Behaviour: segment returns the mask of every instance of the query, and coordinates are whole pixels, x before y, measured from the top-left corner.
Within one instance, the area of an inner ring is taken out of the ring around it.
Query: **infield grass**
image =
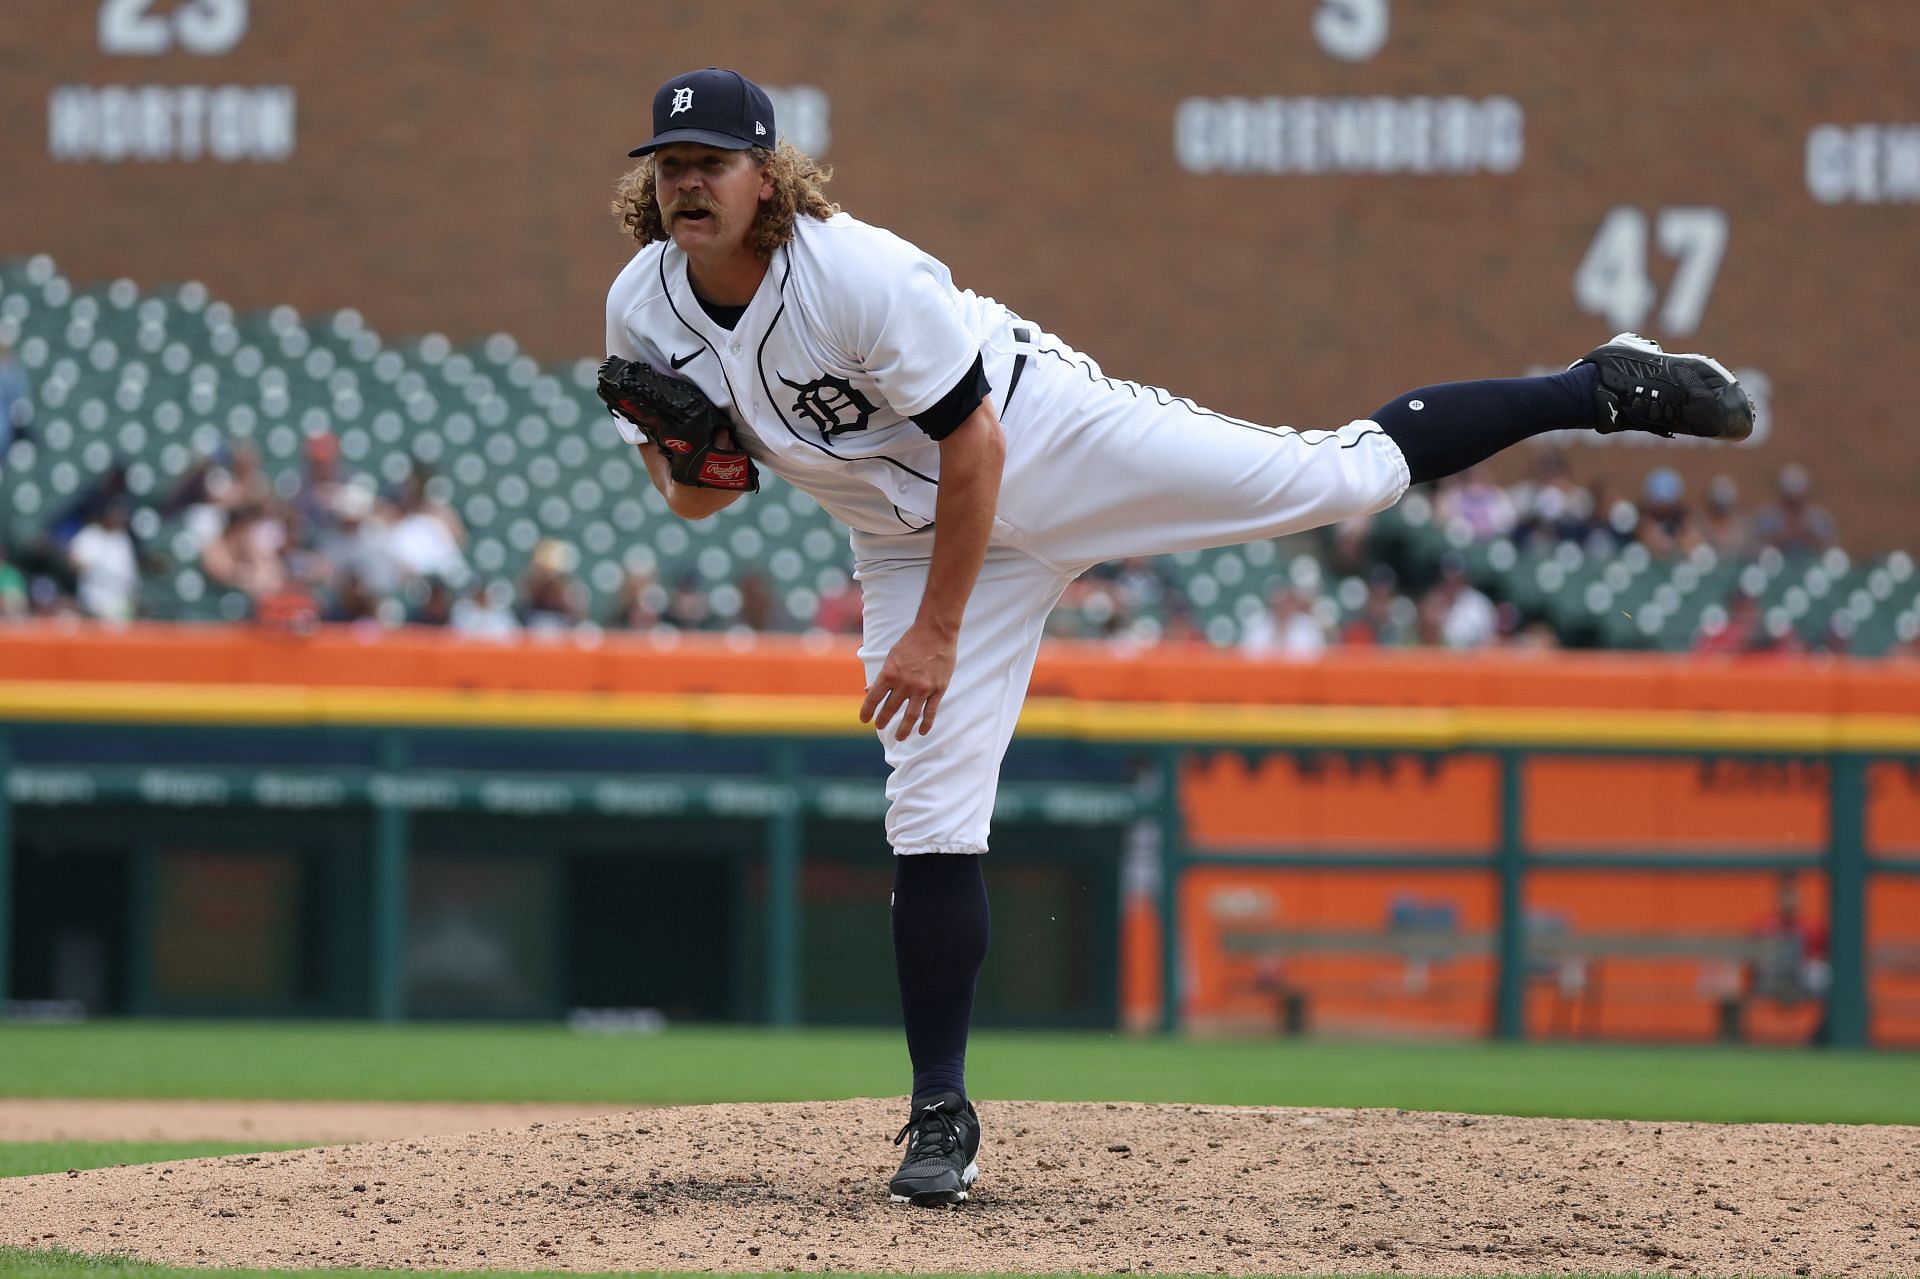
[[[0,1096],[609,1102],[641,1105],[902,1096],[908,1078],[898,1031],[689,1027],[636,1036],[582,1035],[556,1025],[188,1022],[154,1021],[0,1027]],[[1575,1118],[1920,1124],[1920,1053],[1565,1044],[1388,1043],[1306,1040],[1185,1040],[1098,1033],[981,1033],[969,1053],[970,1090],[982,1098],[1351,1107],[1376,1107]]]
[[[18,1142],[0,1143],[0,1177],[24,1176],[80,1169],[175,1161],[238,1153],[249,1153],[294,1148],[282,1145],[263,1145],[257,1142],[239,1144],[228,1142]]]

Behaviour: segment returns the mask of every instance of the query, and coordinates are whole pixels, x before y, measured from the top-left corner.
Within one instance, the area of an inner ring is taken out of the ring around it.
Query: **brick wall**
[[[1771,434],[1750,450],[1583,448],[1576,471],[1632,493],[1649,465],[1673,460],[1695,487],[1725,469],[1758,501],[1782,462],[1803,461],[1856,550],[1914,543],[1910,508],[1920,457],[1906,402],[1920,324],[1920,108],[1911,95],[1920,25],[1912,0],[1566,3],[1562,0],[1228,0],[1207,4],[849,4],[467,3],[13,0],[0,33],[0,167],[5,187],[0,256],[50,251],[73,279],[201,280],[237,306],[357,307],[386,335],[441,330],[459,340],[507,330],[544,358],[599,353],[603,290],[628,253],[604,207],[660,78],[713,61],[825,95],[836,196],[854,215],[889,226],[948,261],[960,283],[997,296],[1120,372],[1260,420],[1331,426],[1422,382],[1564,364],[1629,316],[1661,339],[1763,372],[1770,387]],[[274,103],[220,87],[288,89],[292,134],[275,136]],[[107,86],[175,86],[142,99],[134,138],[117,128],[130,97]],[[1574,280],[1605,224],[1613,230],[1590,272],[1584,310]]]

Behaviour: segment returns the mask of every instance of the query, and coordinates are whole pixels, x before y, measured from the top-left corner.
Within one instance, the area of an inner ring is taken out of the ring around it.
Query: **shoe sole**
[[[908,1196],[890,1192],[890,1202],[911,1204],[920,1207],[948,1206],[968,1201],[969,1189],[978,1178],[978,1161],[969,1163],[961,1175],[961,1186],[956,1190],[923,1191]]]

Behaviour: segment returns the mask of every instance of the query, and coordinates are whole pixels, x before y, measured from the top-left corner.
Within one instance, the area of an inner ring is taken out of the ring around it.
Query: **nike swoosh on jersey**
[[[679,370],[701,354],[704,348],[700,348],[685,356],[669,356],[672,369]]]

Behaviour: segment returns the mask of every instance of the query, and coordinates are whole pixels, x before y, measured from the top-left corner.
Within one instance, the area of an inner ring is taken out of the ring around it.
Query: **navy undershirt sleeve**
[[[1371,417],[1399,446],[1407,462],[1412,483],[1419,484],[1459,472],[1527,438],[1553,430],[1593,427],[1597,365],[1583,362],[1562,373],[1536,377],[1467,381],[1422,387],[1382,406]]]
[[[978,356],[971,367],[948,393],[923,412],[913,415],[914,422],[933,440],[944,439],[966,420],[991,393],[991,387],[984,373],[983,358]]]

